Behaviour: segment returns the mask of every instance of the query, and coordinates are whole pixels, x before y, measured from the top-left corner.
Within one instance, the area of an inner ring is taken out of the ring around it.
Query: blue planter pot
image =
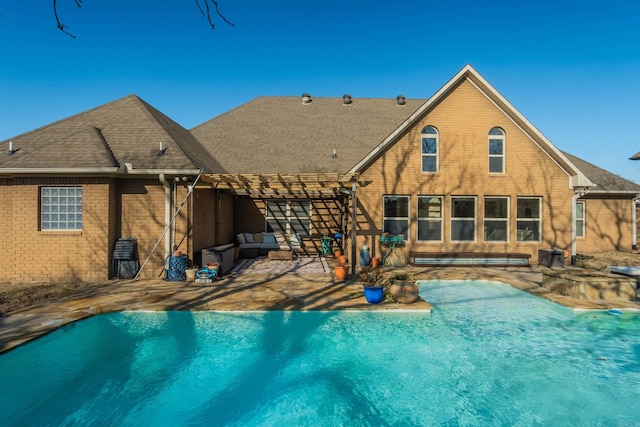
[[[384,287],[374,287],[364,286],[364,293],[366,301],[371,304],[377,304],[381,302],[383,298],[384,292]]]

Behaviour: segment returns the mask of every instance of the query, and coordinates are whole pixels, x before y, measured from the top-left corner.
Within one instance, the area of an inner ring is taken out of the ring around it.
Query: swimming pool
[[[358,425],[622,425],[640,422],[640,318],[638,312],[614,316],[604,312],[578,313],[496,282],[430,281],[421,283],[421,295],[435,307],[432,313],[362,312],[270,312],[266,313],[194,312],[126,312],[92,317],[0,356],[0,425]]]

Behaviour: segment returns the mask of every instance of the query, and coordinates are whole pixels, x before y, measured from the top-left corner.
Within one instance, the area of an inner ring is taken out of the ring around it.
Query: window
[[[409,196],[383,196],[383,232],[387,232],[393,235],[403,235],[405,240],[408,240],[409,218]]]
[[[422,131],[421,137],[422,161],[422,172],[437,172],[438,168],[438,131],[432,126],[426,126]]]
[[[517,198],[517,242],[539,242],[541,239],[540,231],[541,217],[541,198]]]
[[[576,201],[576,237],[585,237],[585,202],[581,201]]]
[[[40,230],[82,230],[82,187],[41,187],[41,199]]]
[[[488,242],[508,242],[509,204],[509,197],[485,197],[484,202],[484,240]]]
[[[451,202],[451,241],[475,241],[476,214],[475,197],[452,197]]]
[[[443,198],[438,196],[418,196],[418,214],[417,220],[418,234],[417,241],[427,241],[442,242],[442,232],[443,224],[442,220],[443,214]]]
[[[309,236],[311,231],[311,212],[312,210],[310,201],[266,201],[266,221],[267,231],[272,232],[279,232],[285,234],[292,234],[297,233],[301,236]]]
[[[504,173],[504,152],[505,136],[504,132],[501,128],[495,127],[489,131],[489,173]]]

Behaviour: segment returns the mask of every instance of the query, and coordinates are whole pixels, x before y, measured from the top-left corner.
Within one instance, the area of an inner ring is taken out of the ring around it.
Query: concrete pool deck
[[[177,310],[204,311],[210,310],[231,311],[310,310],[401,310],[430,312],[432,307],[426,300],[404,305],[393,302],[385,302],[375,305],[367,304],[362,293],[362,285],[355,281],[337,281],[332,274],[302,274],[294,272],[275,274],[241,273],[228,275],[211,284],[201,284],[190,282],[170,282],[162,279],[114,280],[98,284],[66,298],[23,308],[0,316],[0,353],[5,352],[75,321],[102,313],[127,310],[145,310],[154,311]],[[640,309],[640,301],[590,301],[574,299],[551,292],[541,287],[544,267],[405,267],[383,268],[389,271],[401,271],[413,274],[416,280],[444,279],[449,280],[488,280],[504,282],[524,291],[575,309]]]

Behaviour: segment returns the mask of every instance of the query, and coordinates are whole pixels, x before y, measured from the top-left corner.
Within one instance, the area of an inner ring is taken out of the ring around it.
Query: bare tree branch
[[[214,0],[202,0],[204,4],[206,10],[203,10],[199,0],[195,0],[198,8],[203,17],[205,17],[209,23],[212,29],[215,29],[215,26],[212,20],[210,7],[209,3],[213,3],[215,7],[216,14],[230,26],[234,26],[234,24],[232,23],[220,12],[218,3]]]
[[[75,39],[77,37],[66,30],[69,27],[63,24],[62,24],[59,18],[57,10],[57,0],[53,0],[53,4],[54,14],[56,20],[57,26],[62,32]],[[82,7],[82,1],[84,0],[74,0],[79,9],[80,8]]]
[[[216,0],[195,0],[197,7],[204,18],[206,18],[212,29],[216,29],[211,14],[211,10],[210,3],[214,6],[217,16],[230,26],[234,26],[220,11],[219,6]],[[57,28],[67,35],[75,39],[77,37],[66,30],[69,28],[60,21],[57,8],[57,0],[53,0],[53,7]],[[74,0],[74,1],[78,8],[81,8],[83,0]],[[202,8],[200,1],[204,2],[205,9]]]

